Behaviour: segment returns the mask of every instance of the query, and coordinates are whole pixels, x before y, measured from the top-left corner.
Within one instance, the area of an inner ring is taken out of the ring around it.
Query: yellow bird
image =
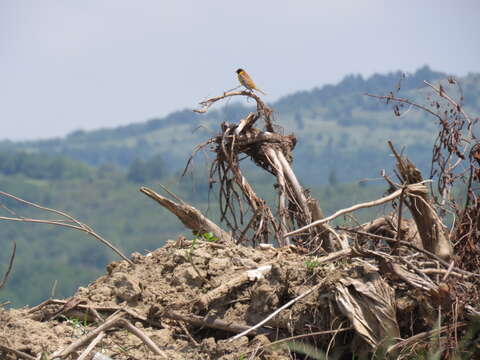
[[[246,71],[240,68],[236,70],[239,82],[246,88],[251,91],[255,90],[265,95],[268,95],[257,87],[251,78]]]

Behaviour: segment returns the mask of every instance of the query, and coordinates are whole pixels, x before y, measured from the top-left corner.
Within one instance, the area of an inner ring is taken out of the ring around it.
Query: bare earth
[[[106,334],[85,359],[91,359],[97,351],[115,359],[236,359],[289,359],[296,358],[284,347],[267,345],[273,340],[295,334],[340,328],[345,319],[332,319],[333,312],[320,311],[333,304],[319,292],[311,294],[279,314],[261,328],[262,334],[243,336],[233,341],[227,340],[240,331],[241,326],[256,324],[289,300],[309,289],[327,276],[336,277],[328,271],[332,264],[310,268],[305,265],[305,257],[293,248],[274,249],[270,247],[253,249],[246,247],[203,242],[192,245],[192,241],[176,241],[146,255],[132,254],[133,266],[124,261],[113,262],[107,266],[107,273],[86,287],[81,287],[70,300],[70,308],[61,301],[53,301],[38,307],[10,310],[0,309],[0,344],[36,357],[43,353],[50,359],[52,354],[64,349],[95,329],[118,309],[125,309],[124,317],[155,343],[162,352],[158,356],[138,337],[124,327],[116,325],[106,330]],[[67,355],[66,359],[77,359],[93,339],[93,337]],[[266,265],[264,278],[247,277],[247,271]],[[223,321],[227,329],[216,329],[204,324],[195,321]],[[13,353],[0,349],[1,359],[16,359]],[[337,262],[335,273],[342,271]],[[324,340],[332,339],[329,333]]]

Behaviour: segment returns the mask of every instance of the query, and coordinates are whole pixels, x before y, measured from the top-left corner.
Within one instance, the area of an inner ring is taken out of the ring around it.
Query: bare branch
[[[444,98],[452,104],[455,108],[461,112],[467,121],[470,126],[472,123],[472,119],[471,121],[470,117],[465,111],[462,106],[453,100],[443,89],[444,88],[437,88],[433,85],[427,81],[424,80],[423,82],[434,90],[439,96]]]
[[[12,269],[16,251],[16,242],[13,242],[13,247],[12,254],[10,258],[8,267],[1,283],[0,284],[0,289],[4,287],[5,284]]]
[[[0,195],[4,196],[38,209],[59,215],[68,219],[69,220],[56,220],[36,219],[20,217],[8,217],[0,216],[0,220],[23,222],[38,223],[54,225],[70,228],[82,231],[92,236],[115,252],[119,256],[133,266],[133,262],[111,243],[95,232],[92,228],[76,219],[72,216],[64,212],[46,207],[40,205],[23,199],[8,193],[0,191]],[[73,226],[71,223],[77,224]]]
[[[422,110],[434,116],[440,120],[442,120],[441,116],[436,113],[428,108],[424,106],[411,101],[409,99],[401,98],[396,97],[392,94],[384,96],[377,95],[366,93],[364,95],[375,98],[389,101],[393,101],[408,104],[414,107]]]
[[[255,94],[252,92],[244,90],[245,91],[238,91],[226,92],[221,95],[214,97],[204,101],[200,102],[201,107],[202,108],[193,110],[195,112],[199,113],[203,113],[207,112],[210,107],[216,102],[223,99],[230,97],[237,96],[245,96],[253,98],[255,101],[263,103],[259,97]]]
[[[183,314],[170,310],[166,310],[160,314],[162,318],[163,317],[180,321],[186,322],[196,326],[222,330],[234,333],[239,333],[243,331],[250,330],[250,327],[230,321],[226,321],[216,318],[212,316],[206,316],[204,317],[192,314]],[[257,329],[250,332],[252,335],[263,334],[269,334],[272,332],[270,330],[263,328]]]
[[[84,351],[78,358],[77,360],[84,360],[101,340],[105,337],[106,333],[103,331],[99,333],[94,339],[87,347]]]
[[[371,207],[380,205],[388,202],[393,200],[401,195],[404,191],[404,189],[400,189],[396,191],[385,197],[372,201],[358,204],[345,209],[341,209],[330,216],[313,222],[303,227],[286,234],[286,236],[290,236],[298,234],[310,228],[330,221],[342,215],[355,211],[359,209]],[[423,182],[409,185],[405,188],[405,192],[416,191],[427,191],[425,186]]]
[[[81,346],[89,341],[93,339],[100,333],[111,328],[116,325],[118,320],[125,314],[119,311],[110,316],[106,321],[95,329],[84,335],[64,349],[65,350],[60,350],[54,353],[51,357],[54,358],[58,357],[60,358],[64,358]]]

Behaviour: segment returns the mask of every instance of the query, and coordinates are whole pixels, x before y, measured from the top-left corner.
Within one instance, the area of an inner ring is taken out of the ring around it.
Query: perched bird
[[[242,85],[249,90],[255,90],[265,95],[268,95],[257,87],[251,78],[246,71],[240,68],[236,70],[236,71],[238,78],[238,79],[241,84]]]

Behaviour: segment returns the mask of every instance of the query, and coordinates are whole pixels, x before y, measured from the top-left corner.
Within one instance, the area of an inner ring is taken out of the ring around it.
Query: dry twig
[[[94,339],[87,347],[78,358],[77,360],[84,360],[101,340],[105,337],[106,333],[103,331],[99,333]]]
[[[59,215],[68,220],[57,220],[35,219],[20,217],[21,216],[11,217],[0,216],[0,220],[14,221],[21,222],[39,223],[55,225],[74,229],[82,231],[92,236],[115,252],[119,256],[133,266],[133,262],[111,243],[102,237],[87,225],[79,221],[72,216],[64,212],[46,207],[40,205],[20,198],[0,190],[0,195],[10,198],[14,200],[44,211],[45,211]]]
[[[12,269],[16,251],[16,242],[13,242],[13,247],[12,254],[10,258],[8,266],[3,278],[0,284],[0,289],[4,287],[5,284]]]
[[[2,350],[5,352],[11,353],[15,355],[20,359],[35,360],[37,360],[38,359],[34,357],[21,351],[11,348],[5,345],[0,344],[0,350]]]
[[[121,324],[123,326],[131,332],[140,339],[157,355],[159,355],[165,358],[165,359],[169,359],[168,355],[163,351],[146,335],[139,329],[133,325],[128,321],[124,319],[118,319],[117,323]]]

